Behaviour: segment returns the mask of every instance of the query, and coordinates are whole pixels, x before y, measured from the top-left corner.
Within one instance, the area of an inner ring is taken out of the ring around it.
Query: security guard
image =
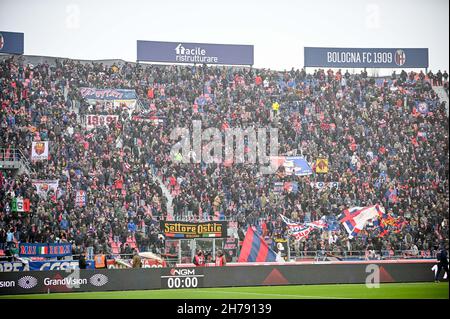
[[[101,269],[106,268],[107,263],[106,262],[106,256],[103,254],[98,254],[94,256],[95,268],[97,269]]]
[[[448,257],[447,252],[444,246],[442,245],[439,252],[437,254],[438,268],[435,277],[435,282],[439,282],[438,278],[442,269],[448,274]]]

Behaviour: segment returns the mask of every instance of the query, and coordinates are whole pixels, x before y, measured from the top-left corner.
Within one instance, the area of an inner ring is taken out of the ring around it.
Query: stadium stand
[[[431,83],[429,74],[402,71],[398,76],[381,79],[369,78],[365,72],[354,74],[317,69],[312,73],[294,69],[282,72],[262,69],[200,66],[149,65],[110,61],[105,63],[57,59],[48,63],[44,57],[36,65],[17,57],[7,57],[0,62],[0,148],[5,155],[17,150],[30,155],[32,141],[50,141],[50,155],[47,161],[25,162],[23,171],[2,168],[0,175],[0,251],[8,250],[13,235],[15,242],[71,242],[76,255],[88,247],[94,247],[94,254],[129,254],[135,249],[160,253],[165,245],[159,235],[159,219],[222,220],[236,221],[240,230],[250,225],[256,225],[269,241],[287,237],[279,213],[297,222],[313,221],[324,217],[330,226],[293,246],[297,256],[318,251],[376,251],[380,253],[401,250],[432,252],[443,241],[448,241],[448,112],[431,85],[448,87],[448,82]],[[303,155],[313,167],[317,158],[328,158],[330,173],[299,177],[282,174],[260,175],[256,165],[184,164],[170,161],[170,132],[176,127],[191,128],[193,120],[201,120],[203,128],[214,127],[223,130],[229,127],[277,127],[279,131],[280,155]],[[400,232],[381,237],[364,229],[352,242],[335,218],[347,207],[382,203],[386,209],[406,221]],[[135,89],[141,106],[130,115],[127,109],[111,107],[101,102],[92,107],[80,94],[79,87]],[[120,122],[86,132],[83,121],[86,114],[119,115]],[[59,180],[57,193],[49,192],[46,198],[40,197],[32,183],[34,179]],[[273,184],[279,182],[298,181],[298,192],[274,192]],[[30,212],[15,212],[11,207],[15,197],[30,199]],[[87,191],[86,207],[75,206],[75,190]],[[322,190],[314,186],[321,182],[338,182],[338,188]],[[137,121],[135,117],[161,120],[161,122]],[[272,108],[275,103],[280,107],[276,113]]]

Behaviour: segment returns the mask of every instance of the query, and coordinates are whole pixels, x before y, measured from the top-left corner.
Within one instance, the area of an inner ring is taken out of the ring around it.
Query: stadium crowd
[[[45,63],[32,66],[14,57],[0,61],[0,147],[10,153],[17,147],[29,155],[32,141],[51,141],[49,160],[32,162],[30,174],[15,175],[4,169],[0,174],[0,249],[9,247],[13,242],[72,242],[74,254],[93,246],[95,253],[111,254],[110,240],[125,242],[130,235],[135,238],[139,250],[160,253],[165,244],[159,229],[159,220],[167,218],[197,220],[224,219],[237,222],[241,239],[247,225],[255,225],[269,242],[289,236],[279,216],[283,214],[294,221],[307,222],[322,219],[329,223],[326,229],[314,232],[306,239],[292,244],[297,256],[307,252],[324,251],[344,252],[364,250],[391,254],[396,250],[425,251],[430,254],[442,242],[448,243],[448,123],[444,105],[432,88],[431,83],[448,87],[447,76],[402,71],[388,79],[370,78],[366,72],[356,73],[317,69],[311,74],[302,69],[281,72],[263,69],[196,66],[162,66],[125,63],[121,64],[83,63],[72,60],[58,60],[54,66]],[[278,127],[279,155],[304,155],[314,170],[317,157],[329,160],[329,173],[297,177],[286,174],[281,168],[276,174],[261,175],[257,164],[195,164],[171,159],[170,151],[174,143],[169,134],[177,127],[192,128],[192,120],[201,120],[203,128],[217,127],[223,133],[230,127]],[[379,238],[376,228],[364,229],[357,238],[349,240],[348,235],[336,218],[345,208],[371,205],[381,203],[388,212],[404,221],[400,230]],[[79,87],[135,89],[141,106],[134,111],[101,103],[91,106],[80,94]],[[85,114],[115,114],[121,118],[117,123],[87,131],[83,123]],[[59,179],[58,192],[39,197],[31,179]],[[11,204],[14,197],[30,198],[31,213],[13,212]],[[173,198],[173,216],[167,209],[167,199],[155,176],[160,177]],[[274,182],[298,182],[298,191],[274,189]],[[87,191],[87,204],[82,207],[75,205],[75,190]],[[336,182],[337,188],[317,187],[319,182]],[[124,245],[121,252],[132,253],[131,248]],[[161,122],[149,121],[156,118]]]

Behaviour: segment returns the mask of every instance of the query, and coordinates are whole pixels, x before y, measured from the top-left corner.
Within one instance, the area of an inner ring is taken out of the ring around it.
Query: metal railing
[[[11,162],[18,161],[22,160],[21,159],[22,154],[19,149],[0,148],[0,161]]]
[[[290,250],[290,259],[300,260],[305,259],[313,259],[318,261],[323,260],[378,260],[401,259],[425,259],[436,258],[436,252],[431,250],[377,250],[372,254],[368,251],[329,251],[325,250],[313,251],[300,251]]]
[[[4,148],[0,148],[0,162],[4,162],[12,164],[14,163],[18,163],[18,169],[21,170],[21,169],[27,173],[29,173],[33,172],[33,171],[29,164],[28,158],[24,155],[20,149],[14,148],[10,149]]]
[[[297,261],[313,259],[317,261],[336,260],[382,260],[405,259],[432,259],[436,258],[436,251],[431,250],[421,250],[417,251],[411,250],[382,250],[375,251],[375,255],[371,255],[368,251],[329,251],[325,250],[313,251],[301,251],[296,254],[292,249],[290,252],[290,260],[297,260]],[[134,254],[125,254],[121,253],[117,254],[111,253],[106,255],[110,259],[120,258],[121,259],[131,259]],[[77,260],[80,256],[78,253],[67,257],[62,257],[58,260]],[[7,259],[16,258],[12,256],[0,256],[0,261],[7,261]],[[194,256],[185,256],[183,257],[187,257],[191,260]],[[172,259],[176,260],[177,258],[168,258],[167,260]]]

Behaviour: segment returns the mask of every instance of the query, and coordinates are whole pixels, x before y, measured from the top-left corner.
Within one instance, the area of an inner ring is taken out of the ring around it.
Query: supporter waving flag
[[[309,223],[301,224],[303,223],[297,223],[289,219],[283,215],[280,215],[281,218],[283,222],[287,225],[289,234],[297,240],[299,240],[303,238],[307,238],[311,232],[315,229],[321,229],[325,227],[326,227],[326,223],[322,220],[316,221]]]
[[[315,228],[322,229],[328,226],[326,222],[325,221],[321,219],[322,220],[313,221],[315,222],[306,223],[306,225],[311,226]]]
[[[259,236],[251,225],[247,230],[245,238],[239,255],[238,262],[282,262],[283,260],[271,249],[269,247],[262,237]]]
[[[364,207],[354,207],[344,210],[338,218],[345,228],[349,235],[349,239],[351,239],[357,235],[368,223],[369,221],[377,218],[386,213],[383,207],[377,204],[372,206]]]
[[[378,237],[384,237],[384,236],[389,234],[390,232],[397,233],[401,232],[403,226],[407,224],[407,223],[401,216],[399,217],[394,217],[389,214],[382,214],[378,220],[374,221],[374,225],[378,227],[379,231],[379,233]]]

